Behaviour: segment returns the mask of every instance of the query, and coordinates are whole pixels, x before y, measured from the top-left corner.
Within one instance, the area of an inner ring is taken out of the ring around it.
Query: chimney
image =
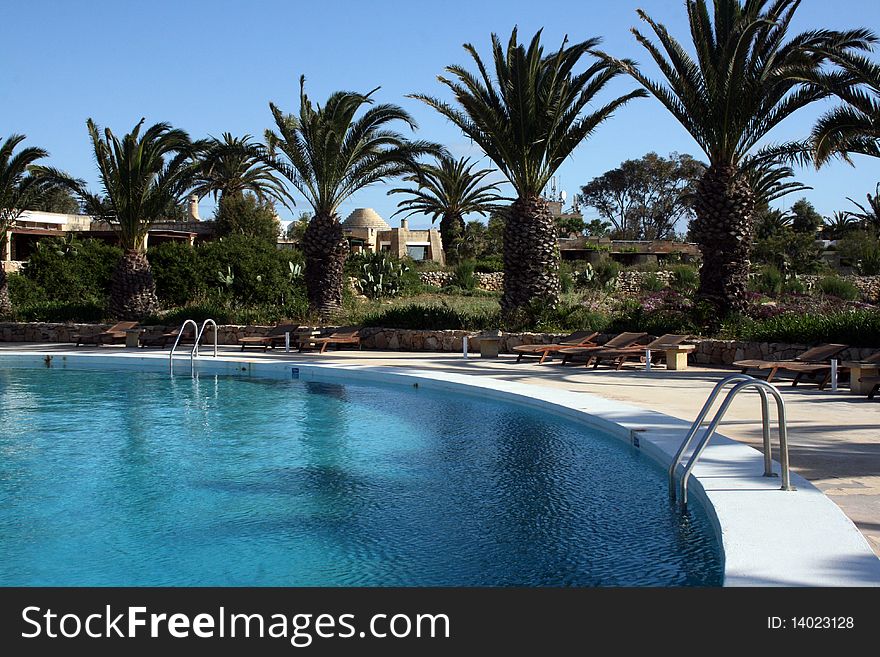
[[[190,219],[197,222],[201,221],[199,214],[199,207],[198,209],[199,200],[197,195],[194,194],[189,197],[189,211]]]
[[[401,223],[400,228],[403,230],[408,230],[408,220],[407,218],[403,218],[402,220],[401,218]]]

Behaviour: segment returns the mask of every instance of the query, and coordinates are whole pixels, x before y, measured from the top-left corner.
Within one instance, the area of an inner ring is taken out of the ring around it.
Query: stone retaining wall
[[[363,348],[394,351],[461,352],[463,337],[469,336],[469,351],[479,350],[479,333],[459,330],[439,330],[435,331],[376,328],[366,328],[361,331]],[[705,339],[694,342],[698,345],[692,357],[693,363],[707,365],[729,365],[737,360],[750,359],[783,360],[792,358],[807,349],[807,345],[783,343],[761,343]],[[90,335],[105,330],[110,325],[45,323],[0,323],[0,342],[73,343],[75,335]],[[498,349],[503,353],[513,353],[513,347],[524,344],[547,344],[558,340],[563,335],[552,333],[502,333]],[[220,325],[217,343],[225,345],[236,345],[240,337],[266,334],[271,327],[259,326]],[[850,348],[841,354],[840,360],[860,360],[880,350],[880,348]],[[146,335],[160,335],[173,327],[146,327]],[[600,335],[599,342],[609,339],[610,335]],[[207,343],[213,337],[209,330]]]
[[[477,280],[477,288],[490,291],[502,291],[504,276],[503,272],[493,272],[489,273],[474,273]],[[444,287],[450,285],[454,277],[454,273],[449,271],[432,271],[428,272],[420,272],[419,276],[423,284],[439,287]]]

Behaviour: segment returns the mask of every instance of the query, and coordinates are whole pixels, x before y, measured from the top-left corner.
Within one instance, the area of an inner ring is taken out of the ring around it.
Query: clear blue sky
[[[148,122],[167,121],[197,137],[228,132],[261,136],[272,120],[267,106],[270,99],[289,112],[297,109],[297,79],[305,73],[309,95],[319,101],[336,89],[366,91],[381,85],[377,100],[402,104],[420,123],[419,137],[444,143],[454,154],[479,153],[462,134],[428,107],[404,97],[409,92],[445,93],[436,78],[447,64],[470,62],[460,45],[470,41],[487,57],[491,31],[506,37],[515,23],[526,39],[543,26],[547,46],[558,44],[565,33],[575,40],[602,35],[606,51],[646,63],[646,55],[627,30],[639,22],[634,10],[639,6],[681,38],[686,38],[684,0],[580,0],[575,2],[500,0],[426,2],[394,0],[304,2],[300,1],[156,0],[150,2],[46,0],[40,3],[3,1],[0,7],[3,40],[0,73],[0,135],[17,132],[50,151],[52,164],[95,183],[96,177],[84,126],[88,116],[120,133],[129,130],[143,115]],[[559,171],[561,187],[572,194],[585,182],[622,162],[653,150],[664,155],[672,151],[702,156],[686,133],[653,98],[633,102],[582,144]],[[859,157],[854,168],[838,162],[817,172],[802,170],[798,178],[815,189],[804,193],[824,215],[850,206],[847,195],[861,201],[880,179],[880,160]],[[796,29],[868,26],[880,31],[880,2],[864,0],[805,0],[797,16]],[[343,217],[356,207],[372,207],[389,220],[397,202],[380,184],[356,194],[340,211]],[[780,125],[772,136],[780,140],[803,137],[822,108],[809,108]],[[623,78],[606,91],[606,98],[634,87],[634,82]],[[201,215],[210,216],[213,204],[204,200]],[[411,225],[426,226],[427,218],[413,218]],[[797,196],[785,198],[781,205],[793,204]],[[308,209],[301,199],[294,213]]]

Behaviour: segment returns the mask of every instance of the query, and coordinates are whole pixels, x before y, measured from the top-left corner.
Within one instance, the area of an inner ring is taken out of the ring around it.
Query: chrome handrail
[[[754,381],[759,380],[747,374],[734,374],[726,377],[716,384],[691,427],[676,453],[668,470],[668,481],[670,498],[675,500],[675,473],[692,441],[707,416],[720,392],[727,386],[736,382],[745,381]],[[762,388],[758,388],[761,397],[762,409],[765,476],[775,476],[772,470],[772,463],[770,443],[768,398],[766,393]]]
[[[208,325],[211,324],[214,330],[214,351],[213,356],[217,358],[218,350],[218,328],[216,322],[212,319],[206,319],[197,333],[194,345],[191,354],[191,358],[198,358],[199,354],[198,347],[203,334]]]
[[[680,491],[680,504],[685,507],[687,503],[687,489],[689,477],[701,455],[736,395],[743,390],[753,388],[763,392],[762,401],[766,398],[766,392],[770,393],[774,398],[777,404],[777,420],[780,446],[781,490],[789,491],[796,490],[791,484],[789,467],[786,412],[784,400],[775,386],[764,381],[752,378],[751,380],[743,380],[731,389],[709,426],[697,445],[684,470],[679,487]],[[765,437],[769,435],[769,414],[765,407],[764,411],[765,427]],[[769,456],[769,445],[765,450],[765,475]]]
[[[193,324],[194,336],[198,336],[199,328],[195,321],[191,319],[186,319],[179,329],[178,334],[172,347],[169,353],[169,366],[173,375],[173,355],[184,333],[185,328],[190,324]],[[192,354],[191,359],[192,361]]]

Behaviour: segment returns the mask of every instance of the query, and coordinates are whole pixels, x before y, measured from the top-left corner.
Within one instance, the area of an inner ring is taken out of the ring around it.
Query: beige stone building
[[[392,228],[380,215],[370,208],[357,208],[342,223],[343,230],[353,253],[388,251],[399,257],[408,257],[418,261],[426,260],[446,264],[439,231],[435,229],[413,230],[409,228],[407,219],[402,219],[400,227]]]

